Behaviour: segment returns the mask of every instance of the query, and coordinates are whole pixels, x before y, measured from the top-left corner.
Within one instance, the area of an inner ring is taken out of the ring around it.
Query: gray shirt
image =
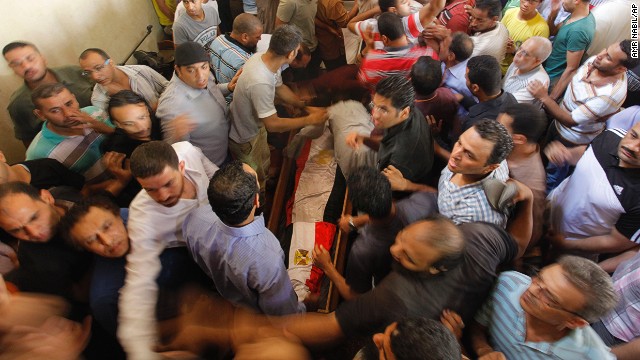
[[[257,135],[260,128],[264,126],[260,119],[268,117],[276,113],[274,104],[275,92],[275,88],[282,85],[282,80],[279,69],[275,74],[266,66],[262,60],[263,53],[257,53],[247,60],[243,68],[243,71],[238,80],[230,107],[231,113],[231,129],[228,137],[236,143],[245,143]]]
[[[159,100],[156,116],[160,119],[164,139],[170,142],[187,141],[200,148],[206,157],[217,165],[221,165],[227,157],[229,129],[228,110],[224,95],[230,93],[227,89],[227,84],[216,85],[214,77],[210,74],[207,89],[197,89],[185,84],[175,73]],[[183,114],[188,115],[197,127],[184,139],[170,139],[167,126],[170,121]]]
[[[189,41],[194,41],[208,48],[211,43],[217,36],[217,29],[220,23],[219,15],[214,7],[202,7],[205,17],[203,21],[194,21],[186,12],[180,15],[173,24],[174,41],[176,45]]]
[[[163,76],[151,68],[145,65],[126,65],[116,67],[125,73],[129,79],[129,84],[133,92],[143,97],[152,108],[156,107],[160,96],[169,83]],[[110,96],[105,87],[99,84],[95,84],[91,98],[92,105],[107,111]]]

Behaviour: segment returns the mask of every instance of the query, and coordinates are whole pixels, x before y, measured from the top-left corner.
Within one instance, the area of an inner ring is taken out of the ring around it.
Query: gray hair
[[[613,286],[611,278],[605,271],[592,261],[587,259],[575,256],[564,256],[557,261],[564,271],[566,279],[570,282],[585,296],[586,302],[584,307],[577,313],[588,322],[593,322],[606,314],[616,306],[618,298]]]
[[[293,25],[280,25],[273,33],[270,41],[268,50],[279,56],[287,56],[291,52],[297,49],[300,44],[302,43],[303,39],[301,32],[297,26]]]
[[[543,62],[549,57],[552,51],[552,45],[551,41],[547,38],[539,36],[532,36],[524,42],[530,41],[535,42],[535,48],[534,53],[535,57],[539,59]]]

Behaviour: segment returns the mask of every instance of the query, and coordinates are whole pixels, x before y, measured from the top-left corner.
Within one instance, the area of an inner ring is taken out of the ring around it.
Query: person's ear
[[[527,143],[527,137],[521,134],[514,134],[513,136],[512,134],[512,139],[514,143],[514,144],[518,144],[521,145]]]
[[[479,92],[480,91],[480,87],[476,84],[471,83],[471,89],[470,87],[471,92],[475,94]]]
[[[180,74],[180,70],[178,65],[174,65],[174,70],[178,76]]]
[[[183,176],[185,173],[185,161],[183,160],[179,162],[179,166],[178,169]]]
[[[254,204],[255,208],[259,208],[261,204],[260,203],[260,196],[259,192],[255,194]]]
[[[7,162],[6,157],[2,151],[0,151],[0,161],[5,163]]]
[[[54,204],[55,200],[52,195],[48,190],[44,189],[43,189],[41,190],[40,191],[40,197],[42,201],[49,205],[50,205]]]
[[[587,326],[590,324],[585,320],[577,316],[572,316],[572,317],[564,322],[565,329],[566,328],[571,329],[571,330]]]
[[[482,173],[484,175],[489,173],[493,171],[499,167],[501,165],[499,164],[490,164],[492,165],[487,165]]]
[[[399,114],[400,118],[404,120],[405,119],[409,117],[410,111],[410,106],[407,106],[399,112]]]
[[[41,120],[44,121],[46,121],[46,118],[42,112],[42,111],[36,108],[36,109],[33,110],[33,114]]]

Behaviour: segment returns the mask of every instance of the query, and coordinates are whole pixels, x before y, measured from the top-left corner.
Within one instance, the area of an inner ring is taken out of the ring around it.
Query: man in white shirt
[[[198,267],[189,259],[181,229],[182,221],[191,211],[199,206],[208,206],[207,189],[209,180],[218,168],[205,157],[200,150],[187,142],[180,142],[172,145],[159,141],[151,141],[136,148],[131,157],[131,170],[143,189],[131,202],[128,226],[131,250],[127,258],[127,272],[124,286],[121,290],[119,302],[119,320],[118,337],[129,359],[155,359],[161,357],[152,350],[158,339],[156,327],[156,306],[163,298],[158,296],[159,288],[156,279],[175,282],[183,282],[199,272],[190,270],[192,266]],[[164,259],[171,261],[171,268],[168,262],[163,264]]]
[[[514,56],[513,61],[509,67],[503,80],[503,90],[512,94],[519,103],[533,103],[537,101],[527,89],[527,86],[531,81],[536,80],[548,84],[550,80],[542,64],[550,54],[552,49],[552,43],[546,38],[535,36],[526,40],[519,48]]]
[[[468,9],[470,22],[469,27],[469,32],[474,43],[474,49],[472,57],[480,55],[491,55],[500,63],[505,57],[507,41],[509,37],[509,33],[505,26],[500,22],[501,4],[499,0],[478,0],[474,8]]]

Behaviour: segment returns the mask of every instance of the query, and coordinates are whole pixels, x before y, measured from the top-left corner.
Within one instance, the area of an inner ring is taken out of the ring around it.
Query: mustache
[[[631,150],[627,147],[625,146],[621,146],[621,148],[627,152],[635,159],[637,158],[637,154],[636,152]]]

